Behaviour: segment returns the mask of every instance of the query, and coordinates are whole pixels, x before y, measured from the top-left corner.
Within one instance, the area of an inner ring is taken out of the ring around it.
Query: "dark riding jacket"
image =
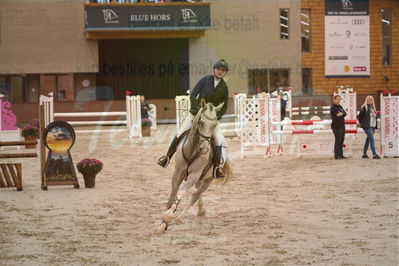
[[[216,87],[214,87],[214,79],[215,79],[214,75],[210,75],[202,78],[198,82],[191,92],[190,95],[191,108],[190,113],[196,115],[200,107],[200,101],[203,97],[207,103],[211,103],[215,106],[217,106],[223,102],[223,106],[217,114],[218,121],[225,114],[228,104],[228,89],[227,85],[223,79],[221,79]]]
[[[345,128],[345,120],[344,118],[347,114],[344,109],[341,105],[332,104],[330,108],[330,112],[332,120],[331,127],[333,129]],[[338,112],[342,112],[343,114],[342,116],[338,117],[337,118],[337,114]]]

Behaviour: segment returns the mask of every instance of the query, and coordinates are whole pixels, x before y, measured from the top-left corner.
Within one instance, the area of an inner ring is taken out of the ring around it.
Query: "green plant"
[[[142,126],[144,126],[151,127],[152,125],[152,121],[148,118],[144,118],[140,121],[142,122]]]
[[[22,136],[24,137],[31,136],[38,137],[39,135],[39,128],[33,125],[26,125],[26,126],[22,128],[21,133]]]
[[[99,160],[92,158],[86,158],[77,163],[77,168],[80,173],[85,174],[92,174],[94,175],[101,171],[103,167],[103,163]]]

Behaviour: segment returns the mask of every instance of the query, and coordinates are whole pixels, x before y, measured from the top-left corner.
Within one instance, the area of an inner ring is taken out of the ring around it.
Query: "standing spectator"
[[[335,95],[333,101],[333,103],[330,108],[330,112],[332,120],[331,127],[333,131],[335,139],[334,150],[334,159],[345,159],[347,158],[343,156],[343,152],[342,147],[344,142],[345,136],[345,121],[344,117],[346,116],[346,113],[344,109],[340,104],[341,100],[341,96],[337,95]]]
[[[281,91],[279,93],[280,102],[281,112],[281,121],[284,120],[286,113],[286,106],[287,100],[284,99],[285,94]]]
[[[362,158],[369,158],[367,155],[367,151],[370,144],[373,155],[373,159],[380,159],[380,156],[376,153],[375,149],[374,140],[374,133],[377,126],[377,120],[376,109],[373,96],[368,95],[366,98],[365,102],[361,107],[360,112],[358,116],[358,120],[360,124],[367,136],[364,146]]]
[[[147,118],[149,118],[148,111],[152,109],[150,108],[149,104],[145,101],[145,97],[142,95],[140,96],[141,104],[141,117],[142,119]]]

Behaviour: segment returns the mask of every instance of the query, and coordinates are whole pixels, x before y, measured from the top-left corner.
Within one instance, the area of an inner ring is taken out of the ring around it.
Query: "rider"
[[[203,97],[207,103],[211,103],[216,106],[224,102],[223,106],[217,114],[217,118],[219,121],[226,111],[228,103],[228,88],[223,78],[229,70],[227,62],[222,58],[214,63],[213,68],[213,75],[204,76],[202,79],[200,79],[190,94],[191,109],[190,114],[184,121],[179,131],[171,143],[166,155],[161,157],[158,161],[158,164],[165,168],[166,168],[177,147],[179,138],[183,133],[191,128],[193,119],[199,110],[200,108],[200,101]],[[213,136],[216,146],[216,153],[217,165],[215,165],[213,174],[215,178],[220,178],[224,177],[221,167],[222,161],[222,146],[223,136],[221,132],[219,124],[216,125]]]

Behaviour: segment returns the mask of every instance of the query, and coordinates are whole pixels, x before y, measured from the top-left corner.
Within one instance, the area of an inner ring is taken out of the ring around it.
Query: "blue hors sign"
[[[113,5],[87,5],[85,8],[85,25],[86,31],[96,31],[151,30],[198,30],[210,28],[210,5],[185,5],[180,5],[128,5],[123,5],[119,6]]]

